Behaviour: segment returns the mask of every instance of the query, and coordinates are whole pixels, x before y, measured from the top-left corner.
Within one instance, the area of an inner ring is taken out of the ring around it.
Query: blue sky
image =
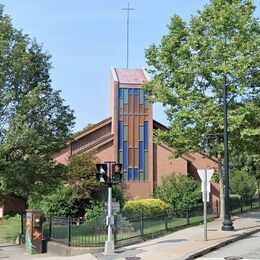
[[[120,0],[101,0],[97,1],[89,0],[64,1],[44,0],[0,0],[1,4],[5,5],[4,11],[11,16],[15,27],[36,38],[37,42],[43,44],[43,49],[52,55],[52,66],[51,75],[53,88],[62,90],[62,99],[75,111],[76,120],[75,131],[80,130],[89,123],[94,123],[109,117],[109,67],[126,67],[126,12],[121,9],[127,7],[128,1]],[[210,0],[129,0],[130,6],[136,9],[130,12],[130,27],[129,68],[147,67],[145,62],[144,51],[150,44],[159,42],[163,34],[167,33],[167,26],[173,13],[179,14],[185,21],[189,20],[190,16],[203,7]],[[161,105],[154,105],[154,118],[162,123],[168,124]],[[256,0],[256,5],[259,7],[260,0]],[[257,14],[259,17],[259,8]]]

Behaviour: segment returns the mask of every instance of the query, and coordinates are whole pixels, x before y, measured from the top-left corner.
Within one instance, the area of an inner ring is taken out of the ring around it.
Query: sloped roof
[[[116,75],[119,83],[124,84],[143,84],[143,83],[148,81],[148,78],[143,69],[133,69],[119,68],[115,68]]]

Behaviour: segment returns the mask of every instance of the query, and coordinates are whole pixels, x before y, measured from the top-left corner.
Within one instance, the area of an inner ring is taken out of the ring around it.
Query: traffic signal
[[[108,181],[107,171],[108,169],[107,164],[105,164],[99,163],[101,164],[96,164],[97,171],[98,171],[96,175],[97,180],[101,183],[107,183]]]
[[[118,163],[114,163],[116,164],[112,164],[112,183],[118,183],[122,181],[122,164]]]

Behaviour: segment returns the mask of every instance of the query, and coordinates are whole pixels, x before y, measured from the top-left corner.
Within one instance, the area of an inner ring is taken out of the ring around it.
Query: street
[[[244,259],[260,259],[260,232],[259,232],[255,234],[236,242],[221,248],[206,255],[198,259],[221,259],[232,256],[240,257]]]

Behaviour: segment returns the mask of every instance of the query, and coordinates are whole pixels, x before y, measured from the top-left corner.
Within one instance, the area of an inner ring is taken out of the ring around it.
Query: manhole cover
[[[243,257],[237,256],[230,256],[228,257],[223,258],[226,260],[238,260],[243,259]]]
[[[140,260],[142,258],[138,257],[127,257],[124,259],[129,260]]]

